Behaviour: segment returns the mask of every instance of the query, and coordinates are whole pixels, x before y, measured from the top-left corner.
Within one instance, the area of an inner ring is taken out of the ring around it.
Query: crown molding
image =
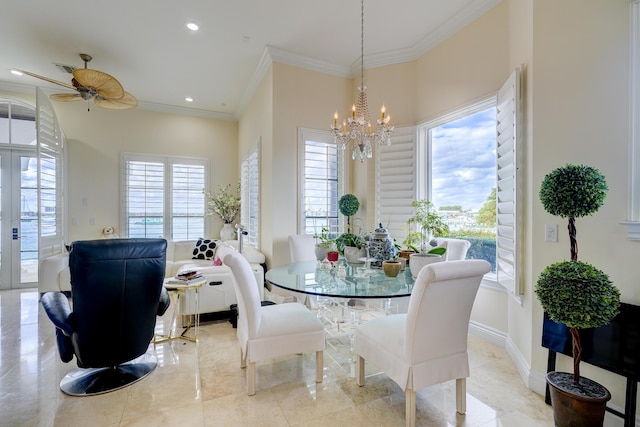
[[[15,92],[13,93],[27,94],[35,96],[35,91],[36,87],[34,86],[23,84],[4,81],[0,81],[0,91]]]
[[[271,66],[272,64],[272,59],[268,52],[268,48],[266,48],[263,53],[258,64],[242,97],[235,111],[235,116],[238,120],[244,110],[250,101],[262,80]]]
[[[226,121],[236,121],[235,114],[218,112],[210,110],[195,109],[191,108],[156,103],[141,101],[139,101],[138,108],[142,110],[184,115],[206,118],[216,119]]]
[[[277,62],[294,66],[306,69],[340,77],[348,78],[352,77],[350,67],[346,67],[296,54],[273,46],[267,46],[266,50],[273,62]]]

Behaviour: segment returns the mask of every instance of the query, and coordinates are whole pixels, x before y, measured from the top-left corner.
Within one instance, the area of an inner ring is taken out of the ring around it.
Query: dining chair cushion
[[[248,361],[257,361],[287,354],[293,354],[312,351],[319,351],[324,349],[324,330],[323,326],[316,316],[306,307],[299,303],[286,303],[261,307],[259,327],[251,337],[251,348],[248,354]]]

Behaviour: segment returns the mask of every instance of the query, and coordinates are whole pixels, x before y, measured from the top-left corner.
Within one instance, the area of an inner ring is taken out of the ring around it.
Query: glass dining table
[[[327,347],[324,353],[351,376],[355,377],[356,357],[352,351],[354,327],[373,318],[401,312],[405,312],[414,282],[408,267],[395,277],[387,277],[381,269],[366,268],[363,264],[348,265],[343,258],[332,268],[317,261],[296,262],[269,269],[265,275],[268,285],[308,296],[305,302],[317,315],[324,325],[327,336]]]
[[[321,263],[314,261],[295,262],[268,270],[265,277],[268,282],[274,286],[290,291],[312,295],[338,298],[369,299],[384,299],[410,296],[413,287],[414,281],[408,268],[401,272],[395,277],[387,277],[381,269],[367,269],[361,265],[352,265],[341,259],[335,266],[329,268]]]

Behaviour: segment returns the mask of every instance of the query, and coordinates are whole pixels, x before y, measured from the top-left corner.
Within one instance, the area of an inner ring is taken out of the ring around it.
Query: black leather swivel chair
[[[62,361],[69,362],[75,354],[79,369],[71,372],[62,379],[60,387],[64,393],[72,395],[88,395],[109,392],[129,385],[143,378],[155,369],[157,362],[154,352],[148,350],[155,331],[156,316],[164,314],[171,300],[163,286],[165,271],[167,241],[163,239],[102,239],[89,241],[77,241],[72,244],[69,257],[72,292],[72,307],[67,296],[60,292],[45,293],[41,299],[44,310],[55,325],[58,348]]]

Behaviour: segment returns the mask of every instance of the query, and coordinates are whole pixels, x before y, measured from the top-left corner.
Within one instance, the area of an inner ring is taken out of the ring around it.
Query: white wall
[[[210,161],[210,185],[214,190],[220,184],[235,184],[237,175],[237,124],[232,122],[140,110],[106,110],[93,106],[88,113],[86,103],[55,103],[54,107],[68,141],[68,240],[99,238],[103,227],[114,226],[120,230],[120,154],[126,152],[206,158]],[[217,218],[211,217],[210,237],[217,237],[222,224]]]

